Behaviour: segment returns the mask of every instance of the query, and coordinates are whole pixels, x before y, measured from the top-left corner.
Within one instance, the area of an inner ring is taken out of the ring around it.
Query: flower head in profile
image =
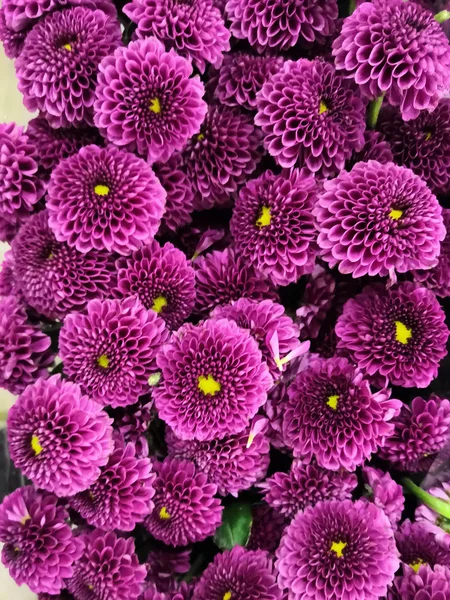
[[[444,226],[446,230],[446,235],[440,246],[441,250],[438,259],[437,265],[430,269],[413,271],[414,279],[422,285],[431,290],[439,297],[450,297],[450,209],[442,209]]]
[[[413,570],[410,570],[404,574],[395,578],[393,586],[387,596],[388,600],[420,600],[425,597],[428,600],[439,600],[450,597],[450,570],[447,566],[436,565],[433,569],[428,565],[423,565],[418,568],[417,573]]]
[[[385,512],[394,530],[396,528],[401,518],[405,503],[402,486],[395,482],[389,473],[385,473],[379,469],[365,466],[362,472],[367,491],[368,499]]]
[[[192,222],[193,202],[194,192],[182,162],[182,158],[180,154],[174,154],[166,163],[153,165],[154,171],[161,184],[166,192],[166,209],[163,215],[159,233],[173,233]]]

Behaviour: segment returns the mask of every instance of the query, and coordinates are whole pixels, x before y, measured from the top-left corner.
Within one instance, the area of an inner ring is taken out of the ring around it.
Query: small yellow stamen
[[[395,326],[396,330],[395,337],[398,342],[402,344],[407,344],[409,340],[412,336],[412,330],[405,325],[400,321],[394,321]]]
[[[94,495],[92,491],[89,491],[88,494],[89,499],[92,501],[96,500],[95,499]]]
[[[20,548],[16,546],[15,548],[14,546],[14,552],[18,553],[20,552]]]
[[[153,113],[158,114],[161,112],[161,107],[160,100],[156,97],[152,99],[151,98],[149,108]]]
[[[337,558],[342,558],[343,556],[343,552],[347,545],[347,544],[348,543],[339,541],[340,542],[332,542],[330,550],[336,554]]]
[[[110,361],[106,354],[102,354],[97,360],[97,362],[98,366],[105,369],[109,367]]]
[[[168,512],[165,506],[160,509],[159,516],[159,518],[163,520],[167,520],[171,518],[171,516]]]
[[[96,195],[102,196],[106,196],[110,192],[110,188],[107,185],[99,184],[94,187],[94,191]]]
[[[394,220],[398,220],[402,217],[403,213],[403,211],[402,210],[393,208],[390,212],[388,216],[392,219]]]
[[[219,382],[218,382],[210,375],[206,376],[208,377],[199,376],[198,381],[198,387],[205,395],[209,395],[213,396],[221,390],[221,386]]]
[[[31,442],[31,447],[37,457],[43,450],[43,448],[40,443],[38,436],[34,435],[32,435]]]
[[[232,596],[231,592],[229,591],[225,593],[223,597],[223,600],[231,600]]]
[[[202,141],[205,137],[205,136],[203,133],[199,133],[197,136],[197,140],[200,141]]]
[[[91,592],[94,588],[93,587],[93,585],[89,584],[88,583],[87,587]]]
[[[149,376],[148,381],[149,386],[153,387],[154,386],[158,385],[159,382],[161,378],[161,372],[156,372]]]
[[[152,307],[151,307],[153,311],[159,313],[166,307],[168,303],[165,297],[161,295],[154,299]]]
[[[62,46],[62,47],[68,51],[72,51],[72,45],[69,43],[67,43]]]
[[[324,112],[328,111],[328,107],[325,102],[321,100],[319,106],[319,115],[323,114]]]
[[[418,573],[419,569],[422,565],[426,564],[423,560],[419,558],[414,562],[409,564],[409,565],[413,570],[416,573]]]
[[[26,515],[25,516],[21,518],[20,522],[22,525],[26,525],[24,524],[31,519],[30,515],[28,514]]]
[[[339,397],[339,395],[330,395],[326,403],[328,406],[334,410],[338,409],[337,408]]]
[[[432,135],[432,133],[430,132],[426,132],[425,139],[425,141],[429,141],[431,139]]]
[[[261,227],[265,227],[270,225],[271,221],[271,211],[269,207],[263,206],[261,210],[260,216],[258,218],[256,222],[256,226]]]
[[[54,258],[54,253],[52,252],[50,252],[47,258],[47,260],[50,260]]]

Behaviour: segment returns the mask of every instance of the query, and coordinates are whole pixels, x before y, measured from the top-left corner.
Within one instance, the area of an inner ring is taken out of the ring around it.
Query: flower
[[[176,549],[166,549],[162,550],[158,549],[149,552],[147,558],[146,564],[147,572],[147,580],[153,583],[157,589],[165,592],[172,591],[176,583],[174,578],[179,575],[185,575],[190,569],[190,563],[191,551],[188,549],[174,550]]]
[[[165,592],[159,591],[157,587],[153,584],[146,588],[139,600],[190,600],[192,593],[192,584],[188,584],[185,582],[181,582],[180,586],[177,589]]]
[[[133,0],[125,5],[123,11],[137,26],[137,38],[143,38],[154,36],[168,46],[174,48],[178,54],[190,59],[200,72],[204,72],[207,62],[218,68],[222,62],[222,53],[230,49],[230,34],[224,23],[221,13],[212,0],[197,0],[193,2],[182,3],[175,0]]]
[[[188,325],[177,333],[160,351],[157,358],[157,363],[162,372],[162,382],[154,391],[154,398],[159,415],[174,431],[177,436],[186,440],[208,441],[241,432],[249,423],[258,410],[267,401],[267,393],[272,384],[272,379],[256,342],[248,332],[238,327],[235,322],[222,319],[206,321],[196,326]]]
[[[149,378],[156,370],[155,356],[168,337],[164,323],[155,312],[146,310],[135,297],[118,300],[93,300],[88,303],[85,313],[73,313],[67,316],[60,334],[60,355],[64,365],[64,372],[81,386],[84,391],[94,400],[105,406],[125,406],[136,403],[139,396],[149,391]]]
[[[362,600],[377,600],[385,595],[399,566],[399,562],[392,529],[384,512],[374,505],[361,500],[353,503],[349,500],[321,502],[300,512],[285,531],[277,554],[278,582],[281,587],[288,587],[291,591],[289,595],[290,600],[304,600],[322,598],[343,598],[344,594]]]
[[[438,297],[446,297],[450,296],[450,209],[443,209],[442,212],[444,225],[446,230],[446,235],[444,239],[441,243],[441,249],[437,265],[430,269],[414,271],[413,274],[415,280],[434,292]]]
[[[274,552],[278,546],[286,524],[286,519],[271,507],[263,502],[252,507],[252,522],[249,540],[245,546],[250,550],[264,550],[270,552]]]
[[[1,264],[0,277],[0,297],[13,295],[17,294],[14,271],[14,263],[11,250],[7,250],[3,255],[3,259]],[[11,326],[8,324],[8,328]]]
[[[315,42],[322,44],[334,33],[338,16],[337,0],[309,0],[291,1],[284,3],[280,1],[272,2],[265,0],[228,0],[226,7],[226,12],[231,23],[230,30],[234,37],[247,40],[259,53],[268,48],[280,51],[286,50],[298,44],[309,45]]]
[[[103,532],[98,529],[80,536],[85,545],[84,554],[74,565],[75,573],[70,579],[66,580],[67,587],[77,600],[101,600],[106,597],[110,600],[138,600],[141,586],[145,578],[145,566],[139,564],[134,548],[134,541],[132,537],[126,539],[119,537],[113,532]]]
[[[405,503],[402,487],[394,481],[389,473],[385,473],[379,469],[368,467],[364,467],[362,474],[368,494],[368,499],[385,512],[394,530],[397,526],[401,518]]]
[[[413,2],[406,3],[401,0],[378,0],[373,3],[364,2],[344,21],[340,36],[333,42],[333,55],[335,59],[336,68],[343,71],[345,76],[353,79],[367,98],[376,98],[383,95],[389,104],[400,107],[403,120],[415,119],[421,110],[433,110],[437,105],[441,96],[450,86],[450,47],[444,32],[430,11]]]
[[[184,254],[170,243],[160,246],[158,242],[154,241],[140,249],[134,252],[131,257],[122,258],[117,261],[117,286],[115,290],[116,295],[123,297],[133,295],[137,295],[146,309],[155,311],[165,322],[170,329],[177,329],[190,315],[194,307],[195,299],[195,276],[193,268],[188,262]]]
[[[440,252],[440,242],[445,238],[445,228],[443,224],[442,210],[436,198],[423,181],[409,170],[391,163],[383,164],[373,161],[356,164],[350,173],[343,170],[337,178],[324,184],[325,191],[320,197],[313,212],[317,220],[319,231],[318,241],[323,259],[332,267],[338,266],[340,272],[355,277],[379,275],[383,276],[406,272],[415,269],[425,269],[435,266]]]
[[[412,569],[403,575],[395,578],[393,589],[388,595],[388,600],[420,600],[425,597],[428,600],[443,600],[450,597],[450,569],[444,566],[436,565],[433,569],[427,565],[423,565],[418,570],[416,574]]]
[[[20,228],[20,224],[16,222],[13,224],[8,221],[4,219],[0,216],[0,241],[4,242],[11,243]]]
[[[231,550],[225,551],[215,556],[213,562],[209,564],[200,577],[194,589],[193,600],[228,600],[232,598],[238,600],[281,600],[281,591],[276,584],[276,574],[271,559],[266,552],[258,550],[254,551],[248,550],[240,546],[236,546]]]
[[[110,293],[114,272],[114,257],[107,252],[95,251],[83,254],[63,243],[57,242],[55,237],[48,224],[48,212],[44,210],[28,219],[14,239],[12,246],[14,262],[14,271],[18,286],[28,304],[41,314],[51,319],[61,319],[69,312],[82,309],[91,298],[102,298]]]
[[[194,191],[194,209],[203,210],[218,206],[230,205],[232,196],[254,171],[262,156],[261,147],[261,132],[254,126],[252,116],[224,105],[210,105],[199,134],[190,139],[183,153],[183,159],[188,176]]]
[[[218,494],[222,496],[229,494],[237,497],[239,492],[249,488],[265,476],[269,463],[270,444],[266,434],[267,420],[263,419],[263,424],[258,423],[258,428],[249,427],[237,434],[226,436],[219,440],[214,439],[210,441],[188,441],[177,438],[170,429],[166,430],[166,439],[169,455],[181,459],[192,461],[200,471],[206,474],[208,481],[216,485]]]
[[[385,139],[384,135],[377,131],[369,130],[364,131],[364,146],[360,151],[353,154],[346,164],[346,169],[350,171],[354,165],[360,162],[368,162],[369,160],[373,160],[383,164],[388,163],[393,161],[393,154],[389,143]]]
[[[117,434],[124,444],[131,442],[135,448],[135,454],[137,458],[145,458],[149,456],[149,445],[146,435],[153,417],[152,410],[152,402],[145,404],[138,404],[132,408],[127,407],[126,411],[119,409],[122,414],[114,418],[114,426]]]
[[[93,144],[81,148],[77,154],[61,162],[52,173],[48,193],[47,207],[49,216],[49,223],[58,241],[63,242],[85,254],[93,249],[100,250],[104,249],[126,255],[152,240],[158,229],[165,206],[166,193],[151,168],[144,160],[114,147],[101,148]]]
[[[39,325],[29,320],[24,306],[15,295],[0,298],[0,387],[6,389],[13,394],[19,394],[30,384],[39,378],[44,378],[48,376],[48,368],[53,362],[54,355],[50,349],[51,339],[41,331]]]
[[[309,338],[314,339],[318,337],[322,324],[325,320],[333,305],[335,296],[336,284],[334,277],[329,273],[320,265],[316,264],[312,273],[309,277],[302,300],[301,305],[296,311],[297,323],[299,327],[301,340]]]
[[[101,138],[97,130],[88,127],[80,128],[73,127],[56,129],[50,126],[47,120],[43,116],[39,116],[29,121],[26,132],[29,139],[39,150],[36,156],[36,160],[43,173],[48,176],[58,165],[60,161],[75,154],[84,146],[101,143]]]
[[[277,300],[278,298],[273,288],[262,276],[238,254],[232,249],[227,248],[222,251],[214,251],[205,256],[201,256],[194,262],[197,294],[196,296],[195,313],[206,316],[217,306],[229,303],[242,297],[260,300],[267,298]]]
[[[16,467],[37,486],[53,493],[60,497],[74,494],[88,488],[100,476],[100,467],[105,465],[112,450],[112,421],[99,405],[82,394],[78,385],[64,380],[57,374],[46,380],[39,379],[22,393],[9,411],[7,422],[7,429],[10,455]]]
[[[285,285],[295,282],[303,275],[313,271],[317,248],[317,232],[312,210],[317,200],[315,179],[294,168],[288,173],[277,175],[270,171],[266,171],[259,177],[248,182],[240,191],[236,201],[230,225],[231,232],[233,236],[236,252],[261,272],[276,285]]]
[[[392,384],[407,387],[427,387],[436,375],[440,360],[447,354],[446,347],[449,331],[444,321],[445,315],[433,293],[412,283],[405,282],[387,290],[381,285],[366,287],[361,294],[347,301],[342,314],[338,319],[335,330],[338,338],[337,349],[346,353],[368,376],[376,376],[378,380],[389,380]]]
[[[118,21],[99,10],[93,10],[80,6],[50,14],[37,23],[27,36],[21,53],[15,63],[18,86],[24,97],[23,102],[27,109],[32,112],[39,110],[54,128],[92,124],[92,114],[98,66],[101,60],[121,44],[121,31]]]
[[[82,542],[73,536],[70,526],[66,522],[69,513],[62,507],[58,505],[58,499],[52,494],[35,490],[31,485],[16,490],[5,498],[0,506],[0,541],[4,543],[2,554],[2,562],[9,570],[10,575],[18,585],[27,584],[34,593],[43,592],[56,595],[64,586],[64,579],[73,575],[73,564],[82,554]]]
[[[182,163],[182,159],[180,154],[175,154],[164,164],[155,164],[153,167],[156,175],[166,192],[166,210],[163,216],[160,229],[160,233],[175,232],[192,221],[191,213],[193,212],[193,201],[194,193]]]
[[[314,462],[305,465],[298,461],[294,461],[289,473],[277,472],[258,486],[264,491],[264,500],[274,509],[288,519],[292,519],[300,510],[304,510],[308,506],[312,506],[323,500],[343,500],[351,498],[352,491],[356,488],[358,483],[356,475],[343,471],[329,471],[320,467]]]
[[[183,461],[168,457],[161,463],[155,463],[155,469],[158,474],[154,484],[155,494],[153,499],[155,507],[148,517],[144,520],[144,525],[155,538],[171,546],[181,546],[200,541],[213,534],[221,521],[222,507],[219,499],[214,497],[217,490],[216,485],[207,482],[207,477],[204,473],[198,472],[194,464],[189,461]]]
[[[439,544],[432,532],[429,532],[423,524],[419,522],[415,523],[406,520],[402,524],[396,534],[396,541],[400,556],[402,562],[417,573],[421,565],[426,564],[433,567],[438,564],[450,567],[450,551]]]
[[[0,218],[13,225],[23,220],[30,215],[39,201],[44,196],[45,187],[42,181],[37,176],[38,166],[36,161],[37,149],[24,132],[22,127],[12,123],[0,124],[0,145],[1,149],[0,160],[0,168],[2,175],[0,185]]]
[[[258,56],[240,52],[224,55],[224,61],[219,73],[217,86],[215,90],[215,95],[220,102],[227,105],[235,107],[240,107],[250,111],[256,110],[257,103],[256,96],[266,81],[273,75],[279,71],[282,66],[284,61],[282,57],[268,55]]]
[[[420,504],[415,511],[415,518],[416,522],[420,522],[423,526],[435,536],[437,542],[449,550],[450,546],[450,533],[449,520],[425,504]],[[428,489],[428,493],[435,498],[442,500],[448,503],[450,502],[450,484],[446,481]]]
[[[271,335],[276,332],[278,338],[279,352],[283,356],[300,350],[299,333],[298,329],[290,317],[285,314],[285,310],[283,306],[268,299],[259,301],[241,298],[231,304],[216,307],[211,315],[212,318],[233,320],[240,327],[248,330],[257,343],[264,359],[274,380],[278,379],[285,367],[281,359],[276,360],[273,355],[272,349],[269,343]],[[304,347],[303,352],[308,349]]]
[[[166,162],[173,153],[182,149],[189,138],[198,131],[206,113],[207,106],[203,99],[204,88],[198,76],[190,77],[193,69],[191,63],[171,50],[166,52],[162,43],[156,37],[132,42],[125,48],[118,48],[114,53],[103,60],[99,69],[95,106],[95,123],[105,137],[114,144],[132,151],[136,150],[150,162],[160,161]]]
[[[387,439],[385,445],[381,451],[381,456],[396,468],[402,471],[408,471],[412,472],[428,470],[437,454],[442,450],[447,442],[450,431],[450,401],[433,395],[427,401],[417,396],[412,402],[411,406],[403,405],[399,416],[393,420],[394,430]]]
[[[106,465],[102,469],[99,477],[89,489],[76,495],[70,499],[70,505],[86,520],[89,525],[105,530],[111,530],[132,531],[137,523],[142,521],[153,507],[152,498],[155,492],[153,486],[155,478],[149,458],[136,458],[136,449],[133,443],[123,444],[118,442]]]
[[[4,51],[6,56],[11,59],[17,58],[22,50],[27,33],[23,31],[17,32],[7,26],[6,21],[4,8],[0,8],[0,41],[2,42]]]
[[[341,170],[354,151],[360,151],[364,144],[365,116],[364,106],[355,87],[336,73],[332,65],[318,60],[310,61],[302,59],[297,61],[286,61],[281,69],[266,82],[259,93],[257,99],[258,112],[254,122],[261,127],[265,137],[264,141],[266,149],[282,167],[305,167],[310,171],[324,177],[332,175]]]
[[[382,446],[395,429],[391,419],[400,411],[401,402],[390,398],[390,392],[386,389],[373,393],[360,371],[344,358],[331,358],[312,361],[307,368],[299,373],[289,387],[283,415],[283,435],[288,444],[293,448],[295,456],[301,457],[308,461],[315,457],[319,466],[327,469],[336,470],[343,468],[351,471],[360,465]]]

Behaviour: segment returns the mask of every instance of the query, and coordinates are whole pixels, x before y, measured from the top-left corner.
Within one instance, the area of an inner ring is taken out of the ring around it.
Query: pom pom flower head
[[[433,293],[412,283],[405,282],[387,290],[381,285],[376,285],[365,288],[362,293],[347,301],[336,325],[336,332],[338,339],[338,350],[344,352],[369,376],[380,382],[388,380],[394,385],[409,387],[427,387],[437,373],[440,360],[446,355],[446,344],[449,332],[445,322],[445,315]]]
[[[188,177],[182,163],[182,158],[180,154],[174,154],[166,163],[153,165],[156,175],[167,194],[166,201],[166,209],[161,224],[160,233],[175,232],[182,227],[190,223],[192,219],[191,214],[193,211],[193,200],[194,194]]]
[[[306,167],[310,172],[325,176],[333,175],[343,168],[353,152],[361,150],[364,144],[365,116],[364,106],[355,87],[335,72],[334,68],[331,64],[317,60],[311,61],[303,59],[295,62],[287,61],[281,70],[270,78],[264,85],[257,98],[258,111],[254,122],[262,128],[264,135],[264,144],[268,151],[282,167]]]
[[[406,519],[396,534],[396,541],[402,562],[407,567],[403,569],[405,573],[410,569],[417,572],[422,564],[427,564],[432,567],[438,564],[450,567],[450,550],[444,548],[436,539],[433,533],[427,530],[425,526],[420,522],[412,523]]]
[[[55,375],[46,380],[40,379],[34,384],[27,387],[10,410],[8,415],[7,426],[10,455],[16,467],[37,486],[61,496],[72,495],[90,486],[100,476],[100,468],[106,464],[112,448],[112,434],[111,421],[98,404],[82,394],[78,385],[68,382]]]
[[[314,212],[318,222],[319,232],[318,242],[324,259],[332,267],[338,265],[341,272],[358,277],[402,273],[415,269],[426,269],[436,265],[440,251],[440,242],[445,238],[445,229],[440,205],[425,183],[408,169],[390,163],[382,164],[375,161],[356,164],[350,173],[344,171],[335,179],[324,183],[325,192],[320,196]]]
[[[34,593],[43,592],[56,595],[64,586],[64,580],[74,574],[73,563],[81,557],[83,545],[81,541],[73,536],[70,526],[66,522],[68,515],[65,509],[57,504],[58,498],[52,494],[35,490],[31,485],[16,490],[4,499],[0,507],[0,542],[4,543],[2,554],[2,562],[9,570],[11,576],[18,585],[27,584]]]
[[[158,366],[162,371],[162,383],[154,390],[154,399],[160,416],[181,439],[206,441],[238,433],[248,425],[250,420],[267,400],[267,393],[272,384],[272,379],[256,342],[247,331],[239,328],[234,322],[223,319],[205,321],[197,326],[187,325],[176,333],[170,342],[163,347],[157,357]]]
[[[395,529],[401,517],[405,502],[403,494],[402,487],[394,481],[389,473],[384,473],[381,470],[366,466],[363,470],[363,476],[368,494],[368,498],[375,503],[375,505],[382,509],[388,517],[393,528]]]
[[[442,27],[434,18],[433,13],[416,2],[403,2],[403,0],[378,0],[374,2],[363,2],[349,18],[345,19],[340,35],[333,44],[333,52],[336,68],[356,81],[365,96],[373,99],[383,95],[389,104],[399,107],[404,121],[416,118],[421,110],[433,110],[443,95],[450,87],[450,46]]]
[[[53,171],[49,187],[47,206],[49,217],[49,223],[57,239],[85,253],[93,249],[127,254],[153,239],[158,229],[165,206],[166,193],[146,162],[130,153],[119,150],[111,146],[106,149],[91,145],[80,149],[77,154],[60,163],[58,167]]]
[[[134,41],[126,48],[120,48],[101,62],[98,78],[95,107],[95,123],[109,141],[120,147],[124,147],[132,151],[136,150],[150,162],[161,161],[165,163],[174,152],[182,149],[189,138],[198,132],[207,110],[207,105],[202,99],[204,88],[198,77],[190,77],[192,73],[192,66],[190,62],[173,51],[166,52],[162,43],[155,38]]]
[[[64,364],[64,372],[79,384],[84,391],[103,405],[126,406],[137,402],[138,397],[149,390],[149,378],[156,370],[155,357],[162,344],[166,341],[168,336],[164,323],[155,312],[147,310],[135,297],[118,300],[93,300],[87,305],[85,314],[77,313],[69,315],[66,319],[60,335],[60,354]]]
[[[421,565],[417,572],[410,570],[403,575],[395,578],[393,588],[387,596],[388,600],[421,600],[421,598],[427,598],[427,600],[435,600],[446,599],[450,597],[450,570],[448,567],[437,565],[433,568],[428,565]]]

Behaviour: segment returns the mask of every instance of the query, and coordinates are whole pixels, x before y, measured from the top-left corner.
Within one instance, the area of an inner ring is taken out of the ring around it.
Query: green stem
[[[349,15],[353,14],[353,13],[356,9],[356,0],[349,0]]]
[[[409,478],[405,478],[402,482],[405,488],[411,492],[425,504],[430,508],[445,518],[450,519],[450,502],[445,501],[430,494],[412,482]]]
[[[441,11],[434,16],[435,20],[439,23],[443,23],[450,19],[450,11],[446,10],[443,10]]]
[[[368,125],[370,129],[375,129],[384,98],[384,95],[381,95],[370,103],[368,111]]]

